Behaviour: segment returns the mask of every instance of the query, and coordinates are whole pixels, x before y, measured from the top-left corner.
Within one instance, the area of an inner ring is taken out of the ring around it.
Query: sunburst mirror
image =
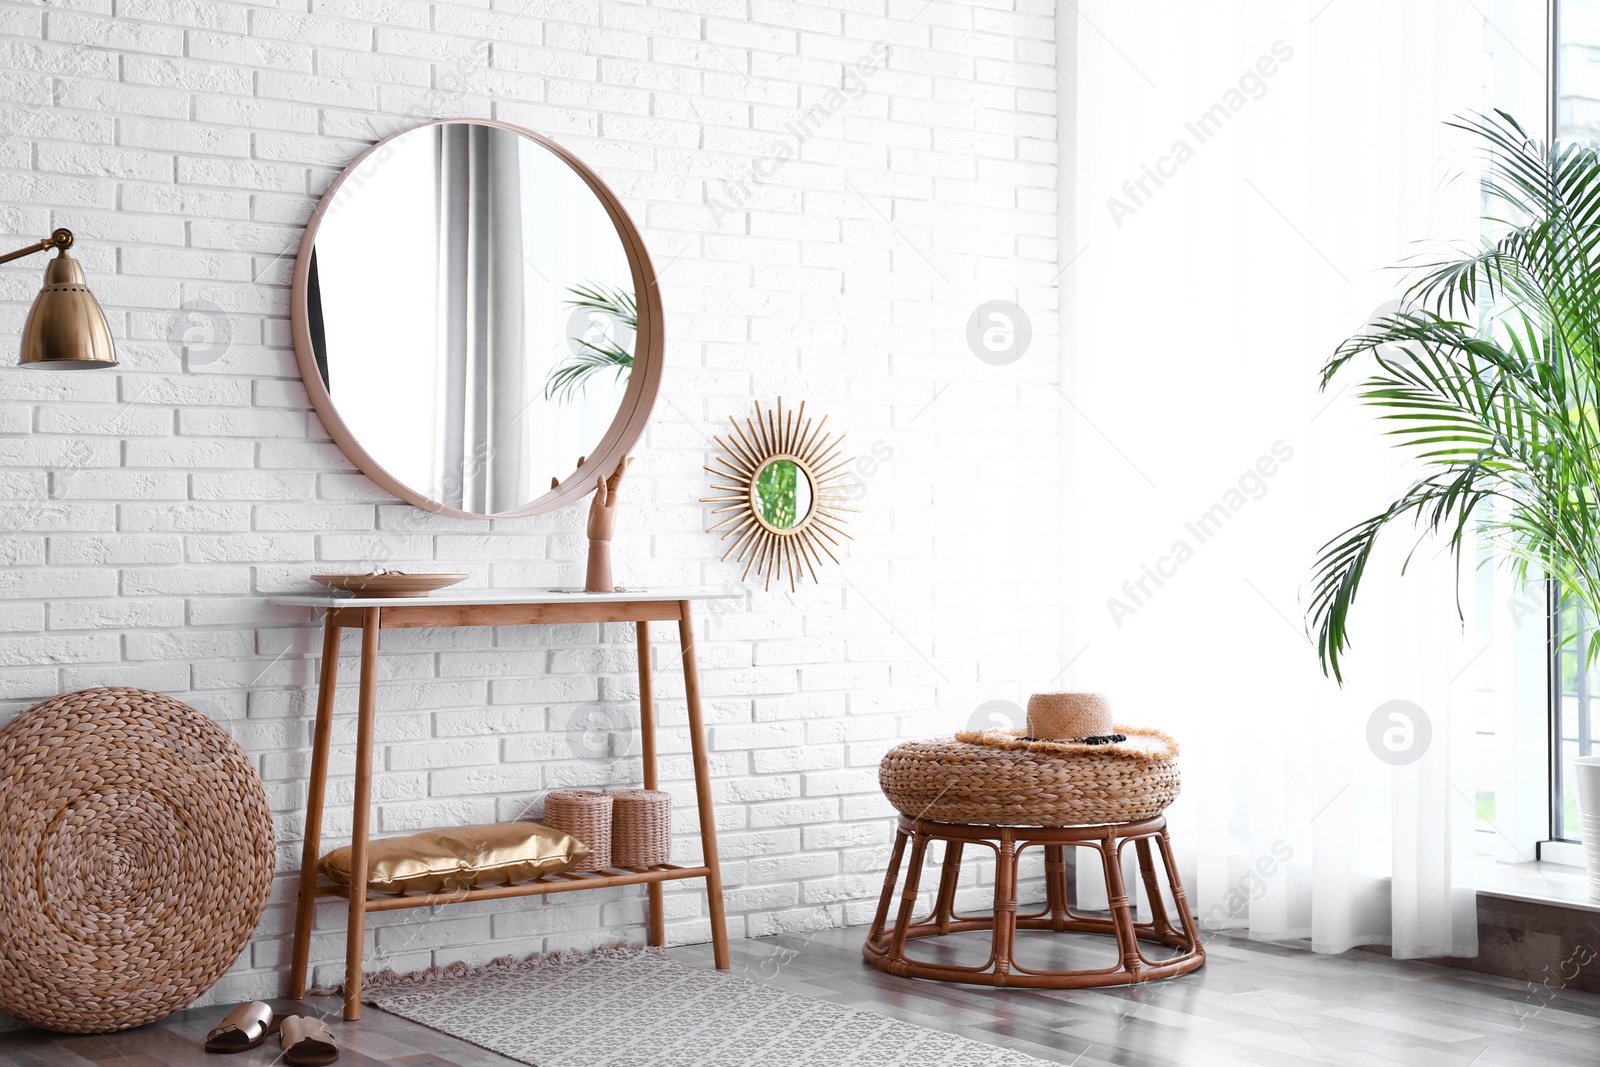
[[[849,534],[844,529],[848,513],[859,511],[843,504],[859,486],[843,481],[854,458],[842,456],[844,436],[826,432],[826,416],[817,422],[805,416],[805,405],[786,413],[780,397],[774,410],[764,411],[756,402],[754,419],[729,417],[734,432],[726,438],[713,437],[726,453],[704,468],[716,478],[711,487],[723,494],[702,499],[715,505],[712,515],[727,514],[707,532],[724,531],[721,540],[734,540],[722,559],[746,564],[741,580],[747,579],[752,570],[764,575],[764,589],[786,574],[792,591],[806,572],[815,583],[823,555],[839,563],[834,551]]]

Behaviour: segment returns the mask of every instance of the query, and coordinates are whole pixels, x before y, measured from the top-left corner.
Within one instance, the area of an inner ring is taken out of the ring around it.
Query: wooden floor
[[[734,970],[799,994],[857,1007],[1078,1067],[1198,1065],[1400,1064],[1409,1067],[1472,1067],[1600,1064],[1600,996],[1565,989],[1556,975],[1545,984],[1498,978],[1359,951],[1335,957],[1221,936],[1208,941],[1209,963],[1196,974],[1132,988],[1068,992],[970,988],[893,978],[865,966],[859,952],[865,930],[849,929],[734,943]],[[227,1009],[183,1011],[154,1026],[116,1035],[75,1037],[28,1030],[0,1033],[0,1067],[251,1067],[279,1062],[276,1041],[252,1053],[221,1059],[203,1054],[200,1041]],[[314,998],[306,1002],[277,1001],[276,1009],[326,1017],[339,1035],[346,1067],[496,1067],[514,1062],[370,1008],[360,1023],[341,1023],[334,998]],[[1098,939],[1032,940],[1018,951],[1026,965],[1092,966],[1106,957]],[[709,945],[672,949],[674,957],[709,968]],[[978,947],[970,936],[944,955],[963,963]]]

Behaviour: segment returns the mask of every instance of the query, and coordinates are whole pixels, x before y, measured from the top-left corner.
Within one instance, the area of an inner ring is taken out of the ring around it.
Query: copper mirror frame
[[[459,118],[434,120],[405,129],[380,140],[356,157],[327,188],[305,227],[296,260],[291,295],[291,329],[300,374],[312,404],[333,441],[370,480],[403,501],[428,511],[461,518],[514,518],[543,514],[575,503],[594,493],[596,480],[616,470],[638,442],[649,419],[658,392],[664,359],[663,311],[656,275],[641,234],[617,196],[590,166],[555,141],[513,124],[487,119]],[[308,315],[308,290],[311,256],[320,223],[342,186],[390,142],[417,129],[454,124],[484,125],[510,131],[543,146],[570,167],[593,192],[614,224],[629,261],[638,313],[632,372],[614,420],[597,445],[554,488],[515,510],[486,515],[463,511],[424,496],[387,471],[364,448],[342,420],[317,368]]]

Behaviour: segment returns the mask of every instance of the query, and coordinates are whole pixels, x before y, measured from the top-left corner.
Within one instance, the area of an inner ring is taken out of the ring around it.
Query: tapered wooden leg
[[[1158,935],[1165,935],[1174,931],[1167,914],[1165,905],[1156,875],[1149,838],[1139,838],[1135,842],[1138,861],[1152,917],[1152,924]]]
[[[334,699],[337,680],[340,628],[333,622],[333,613],[327,612],[325,619],[325,628],[313,740],[294,940],[289,996],[296,999],[305,996],[309,965],[309,954],[315,914],[315,897],[326,780],[330,746]]]
[[[643,620],[636,622],[637,650],[640,696],[640,726],[644,789],[653,790],[658,789],[657,750],[653,697],[653,686],[649,624]],[[664,887],[659,881],[648,884],[648,945],[665,946]]]
[[[908,835],[907,831],[902,827],[897,827],[892,853],[888,864],[883,888],[868,939],[869,944],[876,944],[882,936],[893,897]]]
[[[1005,985],[1013,964],[1017,911],[1017,855],[1014,837],[1010,828],[1001,828],[1000,843],[997,851],[993,913],[994,917],[993,944],[995,985]]]
[[[941,880],[934,908],[933,920],[943,932],[947,931],[954,912],[954,898],[958,883],[964,847],[964,843],[957,841],[947,841],[941,876]]]
[[[685,690],[704,862],[708,870],[707,881],[708,901],[716,969],[728,969],[730,965],[721,878],[716,839],[715,815],[711,793],[711,778],[703,722],[690,601],[680,601],[679,633],[685,683]]]
[[[1131,976],[1137,977],[1142,965],[1138,950],[1131,911],[1122,876],[1116,836],[1109,835],[1100,842],[1100,849],[1107,884],[1109,907],[1122,957],[1123,967]]]
[[[343,1017],[346,1021],[360,1018],[368,864],[367,857],[371,809],[371,776],[375,727],[376,680],[380,633],[380,608],[367,608],[364,614],[361,659],[352,840]]]
[[[1045,876],[1048,913],[1054,930],[1064,930],[1067,917],[1067,869],[1065,859],[1066,845],[1045,845]]]

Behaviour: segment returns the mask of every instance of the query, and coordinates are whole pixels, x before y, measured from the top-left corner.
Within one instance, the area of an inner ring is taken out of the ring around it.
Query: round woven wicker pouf
[[[67,694],[37,704],[0,731],[0,1009],[43,1028],[66,1032],[108,1032],[149,1023],[185,1006],[213,985],[238,957],[262,917],[274,870],[274,832],[265,792],[250,758],[215,722],[177,700],[133,688],[100,688]]]
[[[876,913],[862,952],[878,970],[906,977],[1000,987],[1075,989],[1132,984],[1185,974],[1205,965],[1205,952],[1174,861],[1162,812],[1178,794],[1177,745],[1158,730],[1116,727],[1122,738],[1110,744],[1034,739],[999,730],[900,744],[880,761],[880,783],[888,799],[902,813]],[[1112,936],[1119,956],[1115,966],[1047,971],[1017,961],[1017,934],[1030,931]],[[958,913],[954,902],[966,851],[994,851],[993,906],[987,914]],[[945,959],[918,958],[906,948],[910,942],[978,932],[990,934],[989,959],[983,966],[956,965]],[[1068,854],[1084,849],[1097,853],[1110,914],[1102,916],[1076,910]],[[1019,857],[1035,847],[1043,852],[1046,900],[1041,911],[1019,911]],[[944,843],[942,867],[931,913],[920,920],[914,914],[929,844]],[[1130,845],[1137,861],[1150,921],[1136,922],[1122,873],[1124,849]],[[1163,873],[1176,910],[1169,913],[1159,881]],[[1141,943],[1165,945],[1165,953],[1150,957]],[[903,889],[899,874],[909,846]]]
[[[1017,744],[1012,748],[947,739],[909,741],[896,746],[880,761],[879,780],[886,797],[902,814],[943,823],[1024,826],[1068,826],[1136,822],[1160,814],[1177,796],[1180,784],[1175,748],[1163,734],[1130,731],[1128,745],[1087,745]]]

